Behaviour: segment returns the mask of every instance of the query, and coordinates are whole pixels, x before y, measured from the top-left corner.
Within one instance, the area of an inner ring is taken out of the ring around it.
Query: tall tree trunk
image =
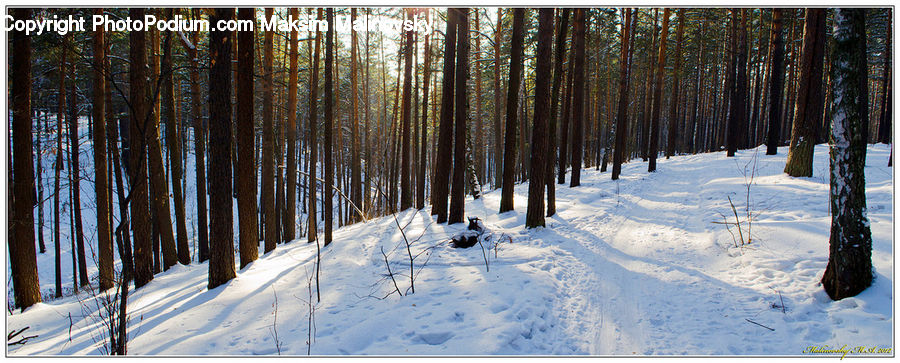
[[[308,197],[308,243],[312,243],[317,241],[317,197],[316,199],[317,181],[318,145],[317,119],[318,113],[317,101],[318,97],[318,75],[321,43],[320,31],[315,31],[315,51],[310,53],[313,58],[313,66],[310,75],[309,116],[309,121],[308,144],[310,149],[309,162],[309,176],[307,181]],[[322,21],[322,9],[319,8],[317,18]]]
[[[871,284],[873,278],[871,257],[872,249],[871,233],[866,213],[865,176],[866,140],[868,117],[865,9],[851,9],[836,9],[834,25],[834,44],[831,58],[834,90],[833,107],[834,112],[830,152],[831,166],[830,199],[832,215],[829,254],[829,261],[822,279],[823,288],[834,301],[857,295]]]
[[[89,284],[89,279],[87,272],[81,209],[81,194],[80,181],[81,177],[80,166],[80,139],[78,123],[78,114],[76,86],[77,75],[75,61],[70,61],[68,73],[72,79],[67,99],[68,107],[68,114],[67,118],[68,124],[70,153],[69,157],[71,161],[69,165],[70,173],[70,189],[72,193],[72,210],[74,225],[74,241],[76,249],[73,253],[77,254],[77,262],[79,286],[85,286]],[[70,33],[68,44],[73,44],[74,38]],[[32,188],[33,186],[33,168],[32,170]]]
[[[570,183],[570,187],[575,187],[580,185],[580,179],[583,155],[584,151],[585,118],[589,117],[589,111],[585,112],[585,48],[585,9],[579,8],[574,11],[574,27],[573,32],[574,54],[572,112],[572,169]]]
[[[660,45],[658,51],[657,69],[655,75],[655,81],[651,121],[651,126],[648,134],[650,138],[649,145],[648,159],[649,159],[648,171],[653,173],[656,169],[656,161],[658,150],[660,127],[660,113],[662,106],[663,73],[666,62],[666,52],[670,12],[670,8],[666,8],[663,15],[660,39]]]
[[[568,68],[567,66],[565,89],[563,97],[563,104],[560,128],[560,138],[557,180],[558,184],[565,184],[565,173],[569,162],[568,153],[570,146],[569,142],[571,115],[571,106],[574,69],[574,59],[575,55],[574,46],[575,41],[572,41],[569,52]]]
[[[412,70],[413,40],[413,30],[407,30],[404,36],[405,40],[404,65],[404,78],[402,98],[401,133],[401,144],[400,187],[401,191],[400,202],[400,209],[405,210],[413,206],[413,198],[411,182],[411,159],[414,154],[410,151],[411,137],[410,132],[412,113],[411,114],[412,86]],[[411,9],[406,9],[406,19],[411,22]]]
[[[93,108],[92,106],[94,123],[93,132],[94,175],[97,212],[97,232],[99,280],[99,290],[106,290],[114,286],[113,263],[113,249],[111,229],[111,213],[109,209],[109,187],[107,161],[105,91],[106,72],[105,61],[105,34],[102,28],[94,32],[93,43]],[[94,15],[102,14],[103,9],[94,9]]]
[[[168,196],[168,189],[160,139],[159,127],[160,123],[160,86],[164,83],[159,60],[160,41],[158,32],[154,30],[151,34],[153,40],[151,69],[152,75],[150,79],[153,83],[150,87],[151,97],[153,105],[145,136],[148,147],[149,187],[151,207],[151,212],[154,227],[157,232],[162,253],[162,269],[166,270],[177,262],[177,255]]]
[[[21,30],[12,30],[12,62],[10,72],[12,79],[10,91],[11,95],[13,116],[12,129],[13,142],[12,167],[8,172],[12,178],[12,212],[9,217],[10,235],[8,242],[14,294],[15,306],[23,310],[41,301],[40,285],[38,275],[35,248],[34,214],[35,196],[31,107],[31,39]],[[9,10],[15,20],[30,20],[32,16],[30,9],[15,8]]]
[[[296,219],[298,167],[297,154],[297,124],[296,120],[297,110],[298,58],[299,54],[298,33],[292,27],[289,38],[289,73],[287,107],[287,124],[286,131],[287,135],[286,150],[286,195],[285,208],[283,216],[283,240],[289,241],[294,239]],[[299,9],[291,8],[289,12],[291,18],[299,19]],[[353,35],[355,41],[355,31]]]
[[[198,262],[205,262],[209,257],[209,247],[207,213],[207,199],[206,162],[205,158],[206,150],[206,126],[203,120],[200,88],[199,71],[201,65],[198,48],[200,39],[198,32],[192,32],[191,44],[186,46],[188,55],[191,60],[191,68],[189,73],[191,100],[191,115],[194,135],[196,187],[197,221],[198,234],[197,238],[198,252]],[[193,8],[193,19],[198,19],[197,10]]]
[[[516,157],[517,111],[520,82],[523,65],[524,19],[524,8],[515,8],[512,33],[509,79],[506,107],[506,127],[502,182],[503,186],[501,196],[500,213],[514,210],[514,194]],[[560,163],[565,163],[561,158]]]
[[[622,49],[620,58],[619,99],[617,108],[616,127],[615,133],[616,137],[613,159],[613,169],[611,175],[612,180],[618,180],[621,170],[621,165],[625,156],[625,145],[627,133],[628,84],[630,79],[628,61],[630,50],[629,40],[632,29],[632,15],[629,8],[623,9],[625,22],[622,28],[622,40],[621,38]]]
[[[822,117],[823,107],[823,69],[825,42],[825,9],[819,8],[808,8],[806,11],[803,42],[803,50],[801,55],[800,82],[796,110],[796,119],[792,127],[790,148],[784,172],[791,176],[798,177],[811,177],[814,146],[816,138],[816,129]]]
[[[539,12],[539,24],[538,28],[535,79],[535,94],[531,157],[531,168],[529,178],[529,186],[528,203],[526,215],[526,227],[531,228],[545,225],[544,214],[544,188],[546,184],[547,170],[546,166],[547,156],[553,154],[547,150],[548,141],[547,124],[550,117],[550,100],[551,60],[554,10],[550,8],[541,8]],[[579,8],[580,16],[576,13],[576,22],[584,20],[583,10]]]
[[[209,44],[210,61],[209,82],[210,95],[209,99],[210,175],[209,193],[210,197],[210,255],[208,289],[214,289],[235,277],[234,261],[232,191],[231,132],[232,117],[230,104],[231,96],[232,68],[231,70],[233,32],[212,30],[209,34],[210,39]],[[210,20],[214,24],[220,21],[231,21],[235,20],[234,9],[226,8],[215,8]]]
[[[678,22],[676,40],[675,63],[673,73],[672,97],[670,103],[670,107],[668,119],[668,131],[666,149],[665,154],[667,159],[676,153],[676,144],[679,139],[678,136],[679,124],[677,121],[679,97],[681,92],[680,87],[681,66],[682,58],[682,45],[683,41],[685,16],[684,15],[684,9],[677,9]]]
[[[424,51],[425,63],[424,68],[422,108],[422,113],[419,166],[417,171],[416,198],[416,209],[423,210],[425,203],[425,177],[427,154],[427,144],[428,104],[430,79],[431,75],[431,34],[426,34],[424,42]],[[425,11],[430,13],[430,9]]]
[[[60,207],[60,192],[61,172],[63,168],[63,148],[62,144],[63,132],[63,119],[65,100],[65,66],[67,55],[67,49],[64,42],[60,48],[60,61],[58,69],[58,81],[57,99],[58,105],[56,117],[57,125],[56,150],[54,170],[53,206],[54,214],[53,218],[54,222],[55,272],[55,297],[62,297],[61,258],[61,239],[60,220],[61,216]],[[14,242],[15,237],[12,237],[9,242]],[[14,42],[14,51],[16,44],[23,44]],[[8,158],[9,162],[12,162],[11,158]],[[31,39],[27,38],[29,44]],[[12,188],[12,184],[7,186]],[[30,79],[28,83],[30,87]],[[16,16],[23,16],[19,14]]]
[[[256,172],[255,153],[256,147],[255,143],[254,100],[253,62],[255,55],[254,32],[237,32],[237,39],[238,48],[237,60],[236,99],[237,103],[236,108],[237,113],[236,124],[237,157],[236,170],[238,174],[236,180],[238,211],[240,263],[241,269],[258,258],[259,233],[257,202],[257,188],[254,182]],[[255,20],[255,8],[239,8],[238,13],[238,20]]]
[[[767,146],[767,155],[773,155],[777,154],[777,148],[779,144],[780,137],[782,109],[783,103],[782,97],[784,86],[784,45],[782,33],[783,13],[783,9],[779,8],[773,8],[772,42],[770,46],[771,71],[769,89],[768,129],[766,142]]]
[[[437,215],[437,222],[442,223],[447,221],[451,161],[451,150],[453,143],[453,122],[454,108],[453,97],[455,74],[455,61],[457,37],[457,24],[459,20],[459,15],[456,11],[448,9],[445,37],[442,90],[438,147],[435,151],[437,158],[434,168],[434,178],[432,182],[432,215]]]
[[[171,31],[166,33],[163,45],[163,56],[161,66],[161,75],[163,84],[162,91],[162,115],[165,121],[166,129],[166,141],[171,169],[170,177],[171,181],[175,215],[176,239],[175,244],[178,262],[185,265],[190,264],[190,253],[187,240],[186,215],[181,181],[183,176],[182,156],[180,138],[181,127],[179,120],[176,116],[176,105],[174,91],[174,77],[172,63],[172,44],[175,40],[171,37],[176,35]],[[173,19],[173,9],[169,8],[164,10],[166,19]]]
[[[646,85],[642,91],[642,100],[640,104],[642,109],[638,126],[640,130],[638,133],[640,145],[640,154],[643,161],[647,161],[649,156],[650,124],[650,114],[653,108],[653,99],[655,95],[654,88],[656,85],[654,76],[655,72],[654,68],[657,63],[658,49],[657,43],[658,25],[658,15],[659,9],[654,9],[654,18],[651,36],[651,44],[647,53],[647,66]]]
[[[891,37],[892,31],[892,9],[887,9],[888,14],[886,18],[885,31],[885,42],[882,89],[882,103],[879,116],[878,142],[888,144],[892,143],[892,102],[893,104],[892,89],[891,55],[892,49]]]
[[[457,48],[455,87],[455,127],[453,172],[450,197],[448,224],[464,223],[465,207],[466,173],[466,133],[469,109],[467,84],[469,72],[468,60],[469,52],[469,8],[459,8],[453,11],[458,11]]]
[[[554,173],[556,164],[558,160],[557,132],[559,116],[559,100],[560,88],[564,77],[563,70],[563,61],[565,53],[565,46],[566,34],[568,30],[569,8],[564,8],[558,17],[556,31],[556,45],[551,96],[550,103],[550,110],[547,139],[548,139],[548,159],[545,164],[546,172],[545,181],[547,192],[547,207],[546,216],[552,216],[556,214]]]
[[[360,144],[359,126],[358,91],[359,84],[358,79],[358,68],[357,61],[358,57],[357,40],[357,35],[355,31],[351,33],[351,109],[350,113],[351,119],[351,154],[350,193],[353,204],[357,207],[362,207],[362,199]],[[351,8],[351,18],[354,23],[357,16],[357,8]],[[351,213],[351,221],[354,222],[361,220],[357,213]],[[367,93],[364,97],[368,97]]]
[[[332,242],[333,210],[333,206],[334,170],[332,152],[332,139],[334,118],[333,73],[334,61],[333,59],[334,27],[329,27],[326,36],[326,53],[324,74],[325,78],[324,108],[325,108],[324,154],[325,190],[323,197],[323,210],[325,214],[324,222],[325,226],[324,246],[328,246]],[[334,18],[333,7],[326,10],[329,25],[334,23]]]
[[[260,204],[264,214],[263,224],[265,253],[274,250],[277,242],[277,222],[274,185],[275,181],[275,147],[273,91],[273,49],[274,31],[268,29],[265,33],[263,46],[264,54],[263,77],[262,87],[263,91],[262,120],[263,139],[262,146],[262,156],[260,163],[262,168],[260,192]],[[270,19],[275,11],[271,8],[265,8],[265,18]]]
[[[501,138],[502,130],[502,121],[501,114],[503,105],[500,75],[501,56],[500,55],[503,8],[497,8],[497,21],[494,34],[494,55],[493,78],[493,99],[494,103],[493,112],[494,136],[494,151],[493,155],[494,161],[494,189],[501,188],[502,183],[503,141]]]
[[[701,76],[705,67],[704,46],[702,39],[704,39],[704,32],[706,24],[702,18],[697,42],[699,47],[697,54],[697,65],[695,80],[695,87],[694,102],[691,111],[691,119],[685,137],[686,146],[684,151],[692,154],[696,152],[697,141],[702,140],[699,136],[698,123],[698,114],[700,113],[701,103],[703,99],[702,95],[705,90],[702,86],[704,80]]]
[[[129,32],[130,48],[130,66],[129,70],[130,80],[130,94],[131,116],[129,146],[128,153],[130,157],[129,167],[130,191],[130,201],[133,237],[134,241],[134,276],[135,288],[139,288],[151,281],[153,277],[151,270],[152,259],[151,250],[152,246],[151,235],[152,222],[150,215],[147,162],[147,152],[144,134],[148,132],[151,112],[146,106],[146,38],[145,32]],[[139,8],[131,8],[128,15],[133,19],[144,18],[145,9]]]
[[[475,148],[474,152],[475,174],[479,185],[483,185],[486,181],[485,168],[485,161],[487,157],[485,146],[484,122],[482,112],[482,71],[481,53],[480,18],[480,8],[473,11],[475,16],[474,25],[475,43],[475,51],[473,57],[473,64],[475,68],[475,91],[474,95],[475,113]]]

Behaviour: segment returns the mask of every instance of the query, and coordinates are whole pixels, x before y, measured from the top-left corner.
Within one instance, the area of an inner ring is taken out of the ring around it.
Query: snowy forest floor
[[[207,263],[172,267],[129,297],[129,355],[254,355],[261,354],[314,355],[361,354],[394,355],[540,354],[565,355],[801,355],[811,345],[891,347],[893,335],[892,169],[886,166],[890,149],[885,145],[868,146],[866,169],[867,201],[873,239],[874,285],[858,296],[832,303],[819,283],[827,262],[830,219],[827,145],[817,145],[813,178],[792,178],[782,173],[787,147],[774,156],[764,155],[764,147],[739,152],[734,159],[722,152],[660,159],[658,172],[647,174],[646,164],[635,160],[624,165],[621,181],[592,169],[584,170],[580,187],[557,186],[558,214],[547,219],[547,228],[524,229],[528,184],[516,185],[515,211],[498,215],[500,191],[487,192],[480,200],[466,199],[466,215],[481,218],[488,230],[483,246],[457,250],[448,246],[450,237],[466,228],[466,224],[438,225],[429,214],[430,206],[421,211],[409,210],[396,215],[412,245],[415,293],[410,285],[408,248],[391,215],[335,230],[333,245],[323,249],[320,276],[321,302],[315,303],[315,245],[298,240],[284,244],[237,273],[235,280],[207,291]],[[24,345],[8,348],[10,355],[69,355],[102,354],[106,336],[93,294],[84,292],[41,303],[23,313],[7,312],[7,332],[29,326],[28,334],[39,336]],[[746,239],[747,186],[750,182],[751,243],[737,247],[722,218],[734,222],[729,195],[742,219]],[[47,253],[39,256],[39,270],[45,301],[53,292],[52,239]],[[387,272],[385,259],[389,260],[400,296]],[[71,264],[68,260],[68,281],[71,286]]]

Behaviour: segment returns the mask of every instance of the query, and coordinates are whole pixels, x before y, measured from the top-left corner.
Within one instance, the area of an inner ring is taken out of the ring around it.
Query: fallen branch
[[[771,328],[756,322],[751,320],[747,318],[745,318],[746,321],[759,326],[767,329],[771,331],[775,331],[775,329]]]
[[[6,344],[9,346],[22,345],[26,344],[28,340],[38,337],[37,335],[29,336],[23,336],[15,341],[11,340],[15,338],[31,327],[27,326],[19,330],[18,331],[14,330],[8,334],[7,339],[8,343]]]
[[[394,277],[393,273],[390,268],[390,264],[389,263],[386,255],[384,252],[383,245],[381,248],[381,252],[384,258],[385,263],[388,271],[388,274],[392,281],[395,287],[397,293],[402,297],[403,295],[399,289],[399,288]]]

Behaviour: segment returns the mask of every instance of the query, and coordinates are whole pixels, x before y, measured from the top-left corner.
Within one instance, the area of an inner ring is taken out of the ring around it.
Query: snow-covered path
[[[811,345],[888,346],[893,340],[892,169],[884,167],[890,150],[882,145],[870,146],[866,171],[868,206],[874,241],[875,285],[856,297],[832,303],[818,284],[826,263],[830,218],[828,210],[827,146],[816,146],[814,178],[791,178],[781,173],[787,148],[770,157],[757,150],[742,151],[733,159],[718,153],[660,159],[658,172],[647,174],[646,163],[635,161],[624,165],[621,181],[610,181],[609,174],[585,169],[581,187],[557,186],[558,214],[547,219],[547,228],[524,229],[527,184],[516,185],[515,211],[498,215],[500,191],[487,193],[481,200],[467,200],[466,215],[481,217],[492,235],[483,253],[479,245],[469,249],[448,248],[446,241],[466,225],[437,225],[426,210],[397,213],[414,255],[415,294],[410,286],[408,257],[404,241],[391,216],[335,230],[335,243],[322,251],[321,302],[315,305],[313,340],[307,345],[310,326],[308,277],[314,272],[316,246],[297,241],[284,244],[241,271],[232,282],[211,291],[206,289],[206,263],[177,267],[161,274],[131,297],[129,353],[142,355],[225,354],[311,354],[467,354],[724,355],[762,354],[799,355]],[[99,354],[104,331],[98,326],[94,298],[84,294],[43,303],[23,313],[7,314],[7,330],[28,326],[40,337],[29,344],[9,350],[10,354]],[[737,248],[722,222],[722,215],[732,219],[729,195],[743,217],[746,205],[746,173],[755,169],[756,175],[751,186],[752,243]],[[389,261],[401,297],[386,272],[385,258]],[[53,269],[39,260],[39,269]],[[69,334],[69,313],[74,320]]]

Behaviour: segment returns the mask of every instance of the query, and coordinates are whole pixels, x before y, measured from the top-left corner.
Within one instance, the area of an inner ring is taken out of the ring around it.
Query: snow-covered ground
[[[402,213],[335,230],[333,244],[323,249],[320,276],[321,302],[316,302],[315,279],[316,246],[299,240],[284,244],[242,270],[232,282],[207,291],[207,263],[172,267],[129,297],[129,355],[248,355],[263,354],[316,355],[364,354],[395,355],[539,354],[544,355],[802,355],[811,347],[892,347],[893,333],[892,169],[886,166],[890,149],[884,145],[869,146],[866,173],[868,211],[873,237],[874,285],[856,297],[833,303],[818,284],[827,263],[830,218],[827,145],[815,148],[814,178],[792,178],[782,173],[787,147],[774,156],[764,155],[765,147],[739,152],[735,158],[716,153],[660,159],[657,173],[646,173],[646,163],[635,161],[624,165],[621,181],[611,181],[609,174],[585,169],[581,187],[557,186],[558,215],[547,219],[547,228],[524,229],[527,184],[516,185],[515,211],[498,215],[500,191],[466,202],[466,216],[482,218],[491,238],[470,249],[452,249],[448,243],[451,236],[465,229],[466,224],[438,225],[426,210]],[[9,355],[101,354],[106,334],[97,317],[97,303],[92,295],[84,292],[7,314],[7,331],[29,326],[27,333],[39,336],[23,346],[8,348]],[[728,199],[729,195],[742,219],[747,213],[747,184],[754,169],[749,207],[753,216],[751,242],[738,248],[722,219],[735,220]],[[45,295],[53,291],[52,241],[50,253],[39,256],[40,278]],[[409,254],[414,256],[414,294],[409,277]],[[384,251],[397,285],[388,277]],[[397,223],[411,242],[409,253]]]

